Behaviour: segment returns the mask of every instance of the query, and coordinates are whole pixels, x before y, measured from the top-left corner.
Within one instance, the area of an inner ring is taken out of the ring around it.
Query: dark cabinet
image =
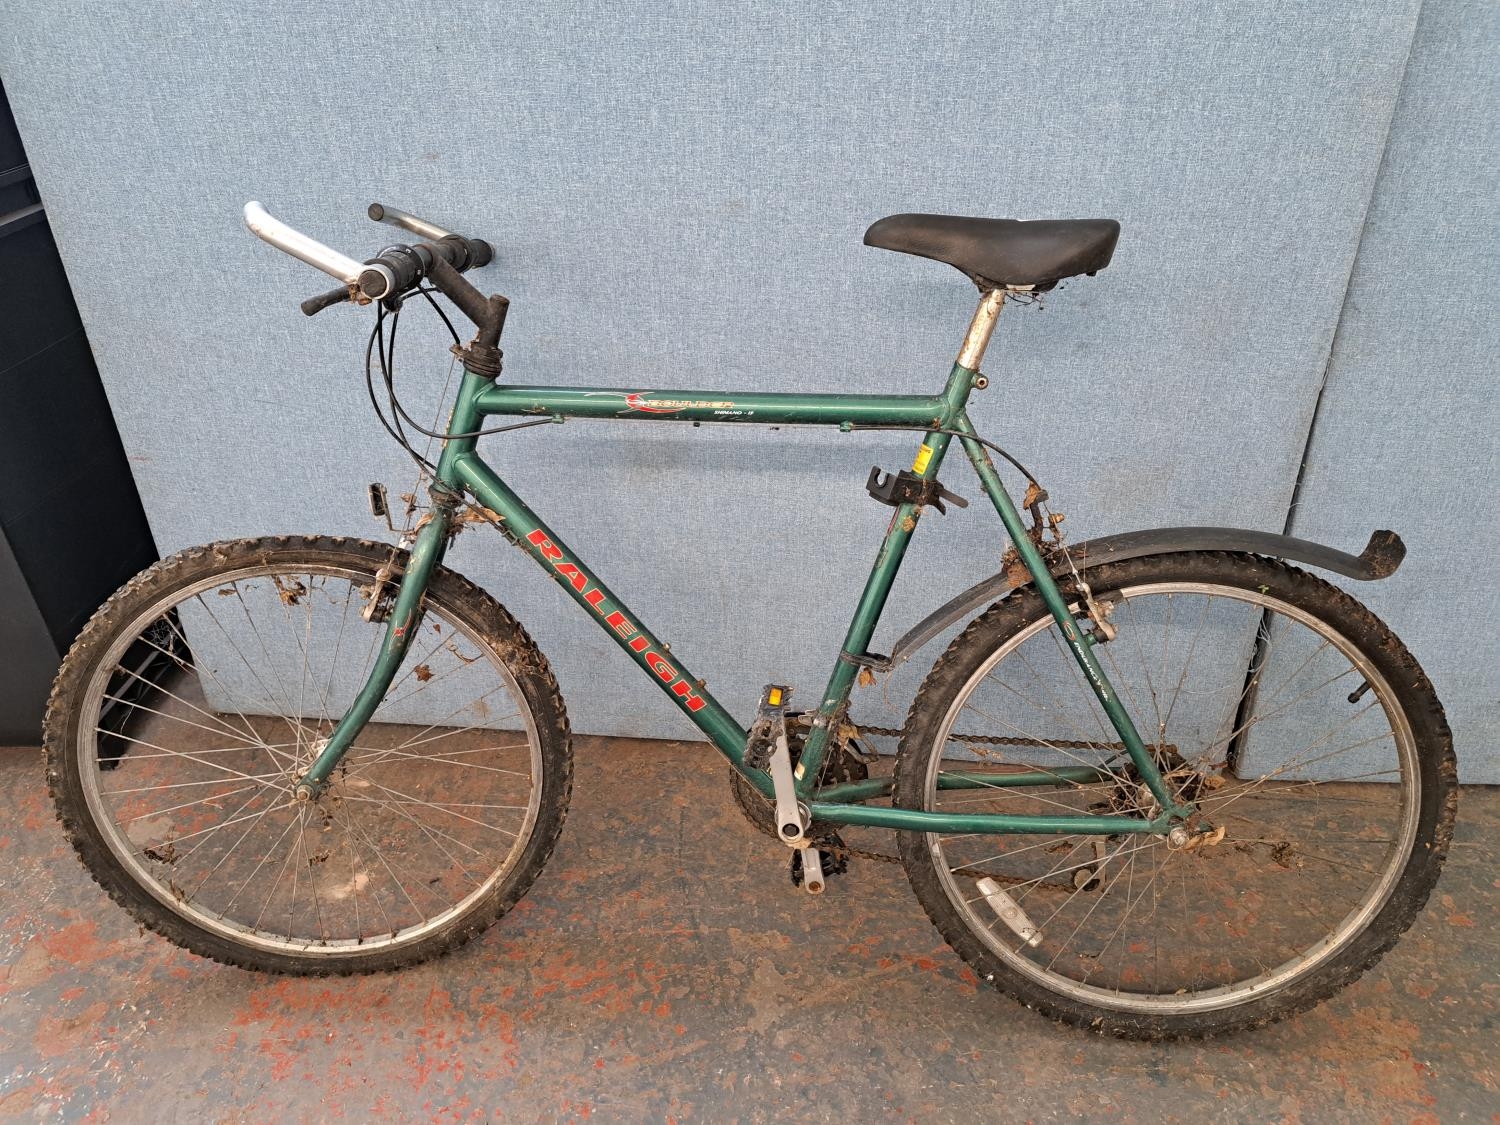
[[[73,298],[3,92],[0,88],[0,744],[30,744],[38,741],[46,694],[61,657],[91,613],[120,584],[156,557],[155,548]]]

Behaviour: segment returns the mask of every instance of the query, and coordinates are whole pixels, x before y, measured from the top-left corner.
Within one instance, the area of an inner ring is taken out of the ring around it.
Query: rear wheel
[[[1370,968],[1410,924],[1430,894],[1451,837],[1456,798],[1451,740],[1440,705],[1416,661],[1382,623],[1349,596],[1309,574],[1258,557],[1202,553],[1143,558],[1093,569],[1088,579],[1119,633],[1094,649],[1178,800],[1195,802],[1204,820],[1182,847],[1161,836],[900,834],[901,855],[914,890],[948,943],[988,981],[1032,1007],[1101,1032],[1146,1039],[1209,1034],[1254,1026],[1314,1005]],[[896,772],[895,803],[912,809],[1035,815],[1119,814],[1152,817],[1158,812],[1036,592],[1030,586],[988,610],[956,639],[923,683],[908,720]],[[1006,778],[1020,773],[1056,777],[1057,782],[1008,788]]]
[[[455,947],[490,925],[525,893],[554,847],[566,814],[572,772],[569,723],[543,654],[504,609],[462,577],[440,568],[431,582],[408,657],[379,707],[315,804],[295,801],[293,787],[365,679],[385,631],[382,612],[395,588],[376,574],[393,556],[389,546],[330,538],[282,538],[224,542],[183,552],[150,567],[111,597],[85,628],[59,672],[48,710],[45,735],[49,781],[61,822],[93,877],[143,924],[200,955],[253,969],[306,973],[373,971],[413,964]]]

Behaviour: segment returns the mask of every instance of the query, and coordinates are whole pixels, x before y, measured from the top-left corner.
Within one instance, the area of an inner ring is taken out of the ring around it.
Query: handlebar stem
[[[435,253],[426,276],[437,289],[450,299],[478,329],[474,339],[461,354],[467,369],[494,379],[500,374],[501,358],[498,343],[503,330],[509,303],[505,297],[497,295],[487,298],[439,253]]]

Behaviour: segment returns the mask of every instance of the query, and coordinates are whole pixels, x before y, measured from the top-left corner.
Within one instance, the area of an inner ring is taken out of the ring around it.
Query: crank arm
[[[795,849],[808,849],[811,845],[805,834],[811,822],[810,813],[797,797],[787,737],[783,726],[776,734],[769,765],[775,799],[775,811],[779,838],[788,846]]]

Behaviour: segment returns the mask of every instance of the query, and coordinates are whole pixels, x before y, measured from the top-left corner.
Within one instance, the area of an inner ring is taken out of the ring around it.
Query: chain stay
[[[853,858],[898,865],[902,862],[899,856],[850,846],[844,843],[821,840],[817,846],[843,862]],[[1073,882],[1038,881],[1017,876],[988,873],[988,877],[998,882],[1013,885],[1033,885],[1038,888],[1072,892],[1077,889]],[[1036,746],[1038,740],[1005,736],[955,736],[959,742],[1017,746]],[[1071,740],[1050,740],[1048,745],[1063,749],[1124,751],[1124,744]],[[859,725],[857,729],[860,734],[899,738],[904,732],[900,729]],[[951,874],[975,880],[986,877],[987,873],[959,868],[952,869]]]

